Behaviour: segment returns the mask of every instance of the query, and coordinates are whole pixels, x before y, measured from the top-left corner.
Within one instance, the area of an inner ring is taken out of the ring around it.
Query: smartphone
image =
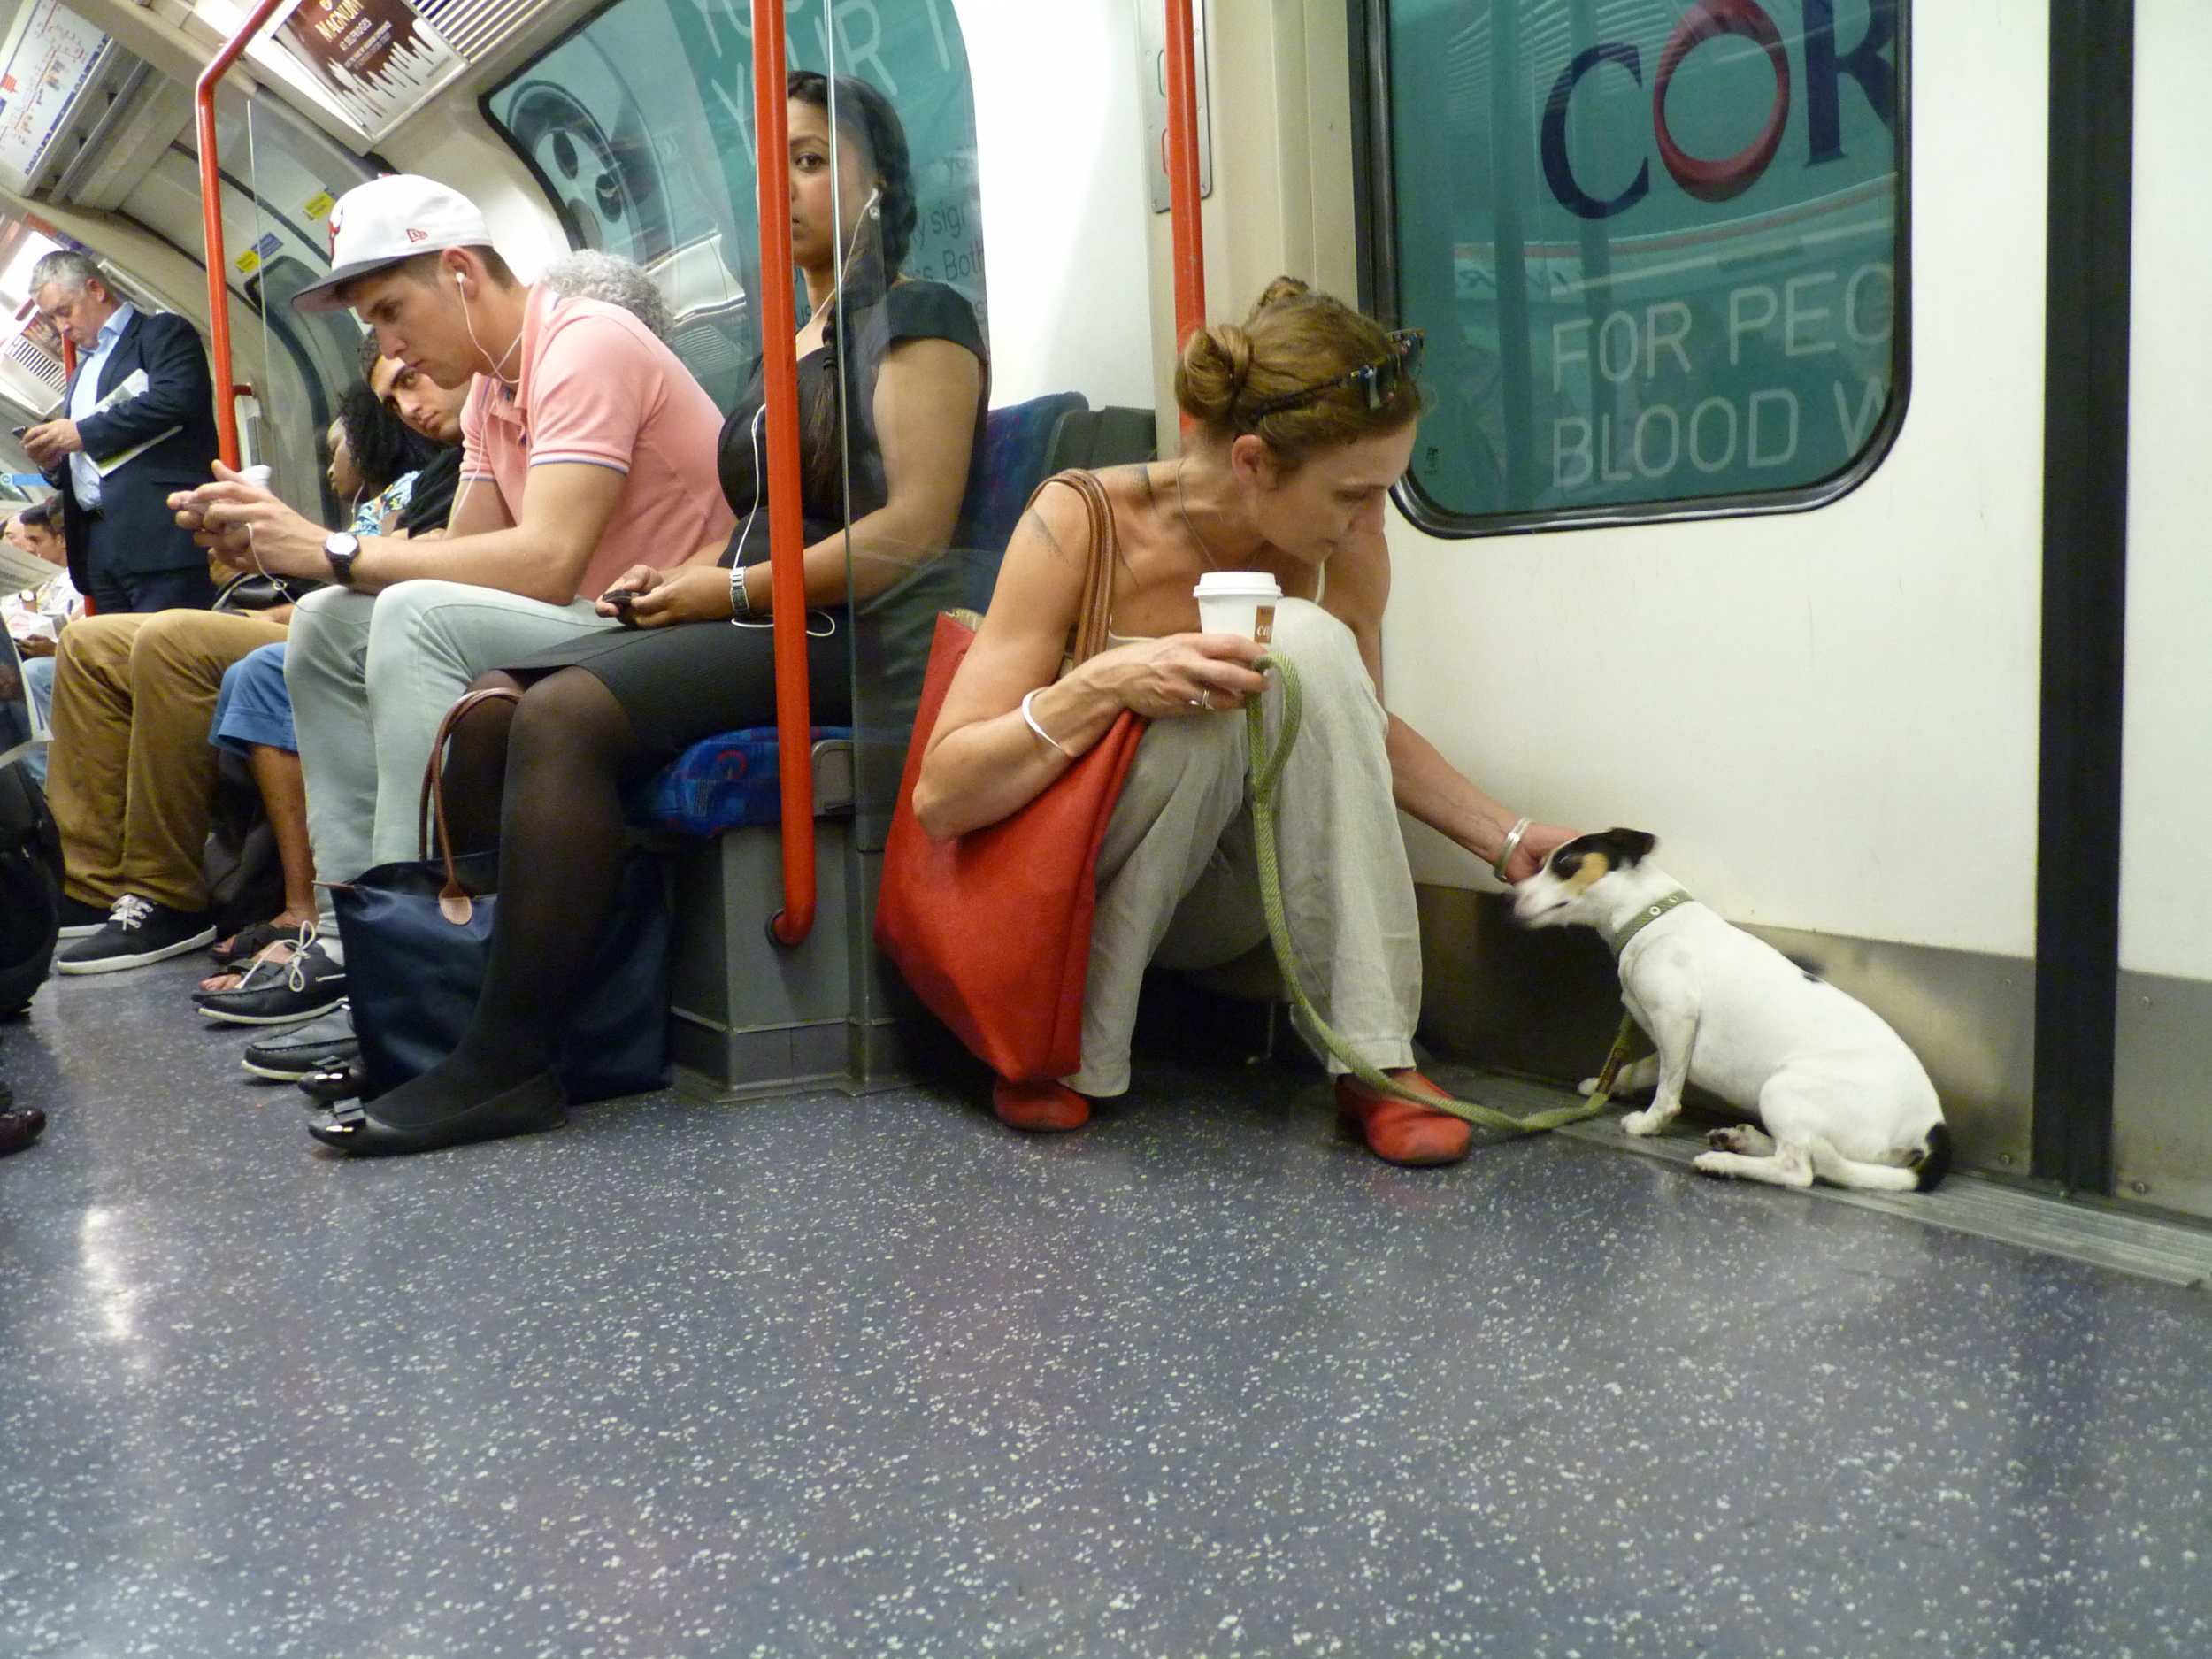
[[[11,428],[12,434],[16,439],[19,440],[23,438],[30,428],[27,426],[19,426]]]
[[[618,621],[623,626],[635,626],[631,612],[638,594],[633,589],[611,589],[600,595],[601,602],[612,605],[615,609]]]

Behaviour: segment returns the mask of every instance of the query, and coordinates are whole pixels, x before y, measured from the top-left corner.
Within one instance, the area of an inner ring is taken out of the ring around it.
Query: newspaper
[[[12,594],[42,586],[59,573],[58,567],[8,543],[0,542],[0,594]]]
[[[95,459],[94,464],[98,474],[104,479],[154,445],[177,434],[182,430],[180,422],[111,457]],[[134,370],[98,403],[92,413],[96,416],[110,412],[120,404],[144,394],[150,388],[150,380],[142,367]]]

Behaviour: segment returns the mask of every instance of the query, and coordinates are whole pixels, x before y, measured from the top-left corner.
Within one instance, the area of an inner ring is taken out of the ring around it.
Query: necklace
[[[1203,536],[1197,530],[1188,513],[1185,499],[1183,477],[1185,463],[1179,458],[1175,476],[1179,515],[1199,548],[1209,569],[1218,572],[1220,568]]]

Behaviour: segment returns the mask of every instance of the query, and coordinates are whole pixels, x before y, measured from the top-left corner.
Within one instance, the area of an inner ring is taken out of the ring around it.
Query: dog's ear
[[[1614,855],[1613,861],[1617,867],[1631,867],[1638,864],[1657,846],[1657,839],[1650,833],[1632,828],[1614,827],[1598,838]]]

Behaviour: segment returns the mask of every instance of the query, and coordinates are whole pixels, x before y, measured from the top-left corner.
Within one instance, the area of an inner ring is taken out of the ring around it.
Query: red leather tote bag
[[[1073,1073],[1081,1064],[1081,1029],[1100,846],[1146,723],[1129,711],[1041,795],[1005,819],[941,844],[932,841],[913,818],[912,797],[926,747],[973,632],[951,616],[938,617],[924,689],[884,858],[874,936],[920,998],[985,1063],[1009,1082],[1041,1082]],[[1091,554],[1073,654],[1079,663],[1104,647],[1117,556],[1111,509],[1095,476],[1071,471],[1046,482],[1077,488],[1090,511]]]

